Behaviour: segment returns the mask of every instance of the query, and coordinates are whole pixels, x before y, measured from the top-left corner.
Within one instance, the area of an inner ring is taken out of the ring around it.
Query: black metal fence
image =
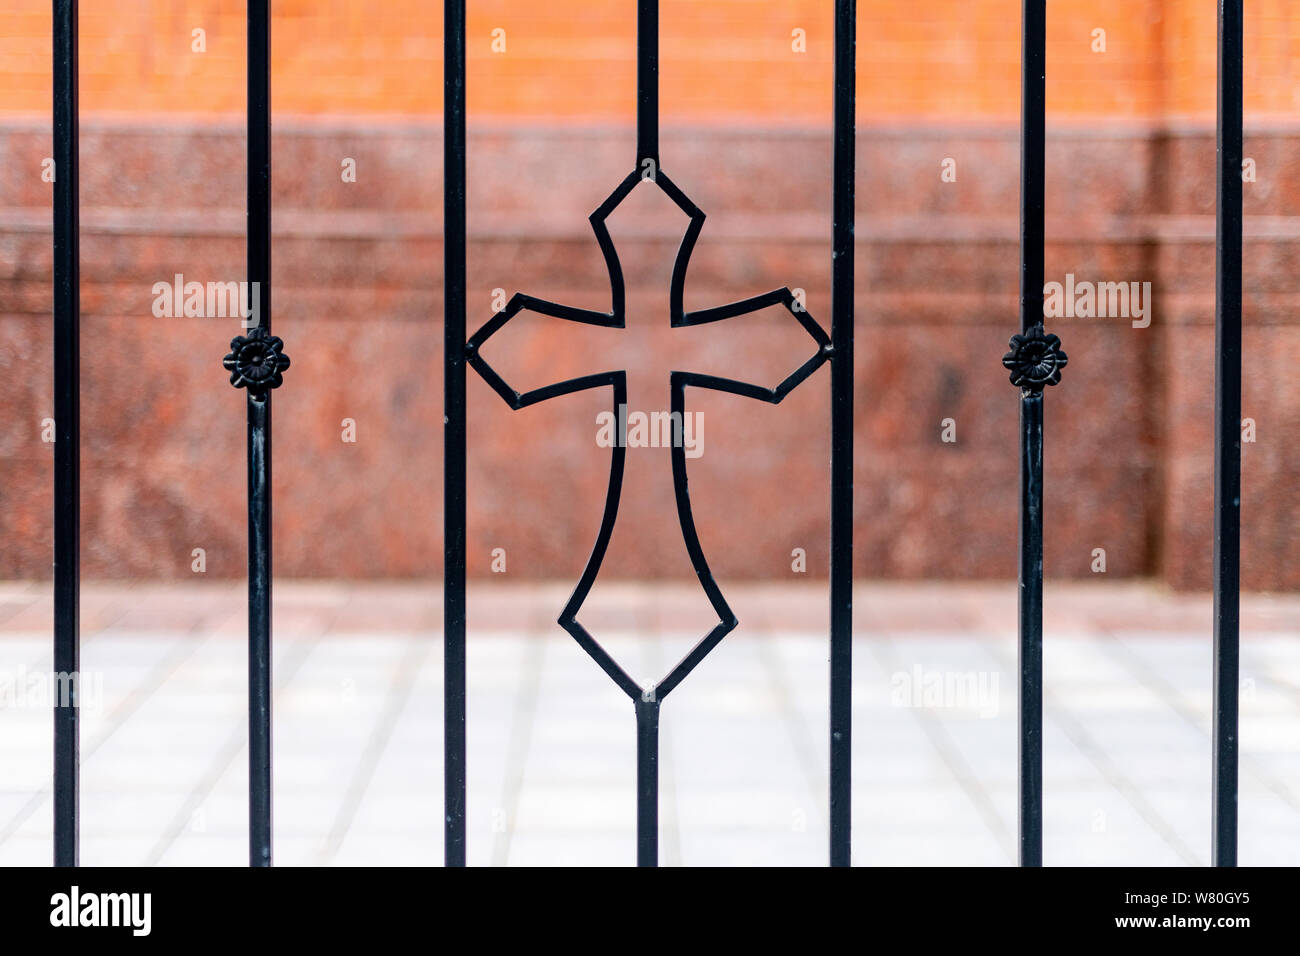
[[[444,633],[445,863],[464,866],[466,850],[466,367],[471,366],[514,409],[580,390],[609,387],[616,411],[626,394],[625,371],[613,370],[520,394],[507,384],[477,351],[505,323],[528,311],[578,323],[623,327],[623,273],[603,221],[638,184],[650,182],[691,219],[673,270],[671,322],[674,327],[716,322],[777,305],[785,307],[816,345],[812,356],[776,389],[710,376],[674,371],[670,383],[672,411],[684,414],[687,388],[713,389],[775,403],[827,364],[831,397],[829,862],[840,867],[850,864],[853,461],[853,386],[856,28],[856,0],[835,0],[832,261],[832,317],[828,334],[786,288],[706,310],[685,312],[682,293],[692,250],[706,216],[664,172],[658,144],[658,0],[637,0],[637,136],[633,168],[590,219],[608,267],[612,301],[609,313],[579,309],[520,293],[468,339],[466,319],[466,0],[444,3],[445,456]],[[1020,329],[1003,361],[1021,395],[1019,811],[1021,865],[1042,864],[1042,614],[1044,387],[1058,383],[1067,360],[1058,338],[1043,329],[1046,1],[1023,0]],[[1214,590],[1213,862],[1235,866],[1237,841],[1238,601],[1240,474],[1242,143],[1242,1],[1219,3]],[[270,0],[248,0],[248,279],[259,292],[260,324],[232,341],[224,362],[232,384],[245,389],[248,430],[250,864],[268,867],[272,861],[271,673],[271,395],[289,364],[281,340],[271,334]],[[53,0],[54,262],[55,496],[54,669],[70,675],[79,672],[79,309],[77,0]],[[662,680],[644,688],[629,677],[577,618],[596,577],[617,515],[625,442],[614,443],[604,517],[588,563],[558,622],[632,700],[637,748],[637,862],[654,866],[658,856],[658,716],[664,699],[738,622],[712,576],[694,527],[682,446],[672,448],[678,518],[695,570],[720,620]],[[54,864],[78,864],[78,702],[72,697],[54,710]]]

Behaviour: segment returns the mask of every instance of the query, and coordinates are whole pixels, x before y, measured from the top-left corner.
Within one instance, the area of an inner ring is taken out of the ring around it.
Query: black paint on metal
[[[466,117],[465,0],[444,0],[444,584],[444,861],[447,866],[466,865],[466,596],[466,393],[465,360],[466,309]]]
[[[1212,857],[1214,866],[1237,866],[1239,747],[1239,592],[1241,472],[1243,64],[1243,0],[1219,0],[1217,146],[1215,458],[1213,558],[1213,760]]]
[[[659,16],[658,1],[637,0],[637,167],[654,175],[659,163],[659,101],[658,78]],[[648,171],[644,164],[647,159],[651,165]]]
[[[247,387],[247,409],[249,633],[248,637],[249,719],[249,839],[251,867],[272,865],[272,617],[271,390],[275,385],[268,382],[266,388]],[[247,271],[251,289],[257,289],[259,339],[269,337],[271,325],[271,193],[270,40],[269,0],[249,0],[247,7]]]
[[[641,867],[654,867],[658,865],[658,731],[660,702],[652,697],[635,701],[637,736],[637,864]]]
[[[1043,383],[1035,383],[1032,370],[1027,381],[1016,382],[1021,386],[1021,440],[1019,596],[1019,860],[1022,867],[1042,865],[1042,597]],[[1045,99],[1046,0],[1022,0],[1021,263],[1020,312],[1022,333],[1042,339],[1044,264]],[[1024,356],[1024,338],[1011,340],[1012,349],[1022,366],[1032,369],[1037,352]],[[1014,382],[1017,369],[1011,368]]]
[[[77,866],[79,862],[79,667],[80,397],[78,53],[78,0],[53,0],[53,142],[54,146],[53,297],[54,399],[55,423],[54,472],[54,628],[53,669],[60,678],[55,687],[68,689],[54,696],[53,808],[54,866]]]
[[[855,111],[856,77],[856,0],[838,0],[836,6],[834,72],[834,120],[832,258],[831,459],[830,599],[829,856],[832,866],[851,865],[851,791],[853,500],[854,432],[854,305],[856,144]]]

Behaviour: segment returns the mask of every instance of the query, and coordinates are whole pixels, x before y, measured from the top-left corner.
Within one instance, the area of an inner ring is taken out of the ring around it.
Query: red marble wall
[[[275,564],[281,575],[337,578],[436,575],[441,557],[441,141],[436,125],[295,120],[276,125],[274,323],[294,362],[275,398]],[[985,128],[864,125],[859,142],[856,570],[860,576],[971,579],[1015,574],[1018,397],[999,361],[1017,321],[1017,131],[1002,123]],[[1204,125],[1103,130],[1088,124],[1052,127],[1049,161],[1047,277],[1152,282],[1154,308],[1149,329],[1122,319],[1055,319],[1071,364],[1047,400],[1047,574],[1091,578],[1094,548],[1105,548],[1108,576],[1158,575],[1179,588],[1209,585],[1213,414],[1213,130]],[[82,137],[84,573],[89,577],[187,577],[198,547],[212,576],[241,576],[245,563],[243,400],[220,367],[235,320],[154,317],[152,285],[181,272],[190,280],[236,280],[243,274],[243,134],[238,124],[87,121]],[[805,289],[811,315],[828,325],[830,157],[828,130],[674,127],[663,134],[664,170],[709,214],[686,286],[689,309],[787,286]],[[586,217],[628,170],[631,129],[607,124],[545,128],[524,123],[474,129],[470,147],[470,327],[488,319],[497,288],[605,309],[609,283]],[[1300,587],[1296,531],[1299,305],[1300,130],[1278,126],[1252,129],[1246,152],[1257,161],[1257,182],[1247,185],[1245,414],[1255,419],[1257,441],[1244,447],[1243,582],[1250,588]],[[629,328],[602,331],[524,315],[484,349],[518,388],[609,367],[629,368],[633,407],[664,408],[669,368],[711,371],[773,384],[812,350],[783,309],[691,331],[667,329],[667,279],[685,220],[658,193],[639,189],[610,222],[628,282]],[[704,455],[689,465],[700,538],[721,578],[791,576],[791,550],[806,549],[808,575],[826,574],[828,373],[824,368],[779,406],[691,391],[691,408],[704,414]],[[610,452],[596,445],[596,416],[610,400],[593,391],[514,413],[470,374],[470,573],[488,576],[492,549],[505,548],[508,575],[576,579],[598,526]],[[49,576],[51,450],[40,425],[51,413],[49,187],[37,174],[50,137],[37,121],[11,120],[0,128],[0,169],[29,171],[0,180],[0,368],[5,384],[0,430],[0,576]],[[621,516],[606,566],[611,577],[690,576],[676,524],[666,450],[631,450]],[[342,159],[356,159],[356,183],[341,180]],[[941,181],[943,159],[956,160],[956,182]],[[956,442],[942,441],[943,420],[955,421]],[[355,421],[357,441],[343,442],[344,419]]]

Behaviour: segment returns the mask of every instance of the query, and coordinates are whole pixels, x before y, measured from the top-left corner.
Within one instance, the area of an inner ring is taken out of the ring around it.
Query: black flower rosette
[[[268,390],[279,387],[282,383],[282,372],[290,366],[290,359],[283,351],[284,343],[279,337],[271,335],[265,328],[259,327],[250,331],[247,336],[237,336],[231,340],[230,353],[225,356],[222,364],[230,373],[230,382],[233,386],[248,388],[251,394],[265,395]]]
[[[1045,333],[1043,326],[1040,322],[1023,333],[1012,336],[1009,342],[1011,350],[1003,358],[1003,366],[1009,370],[1012,384],[1031,391],[1041,391],[1045,386],[1058,384],[1061,379],[1061,370],[1067,366],[1067,354],[1061,350],[1061,340],[1054,334]]]

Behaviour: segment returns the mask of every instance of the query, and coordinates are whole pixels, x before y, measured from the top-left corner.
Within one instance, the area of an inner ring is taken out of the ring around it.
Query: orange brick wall
[[[663,0],[661,12],[662,110],[667,121],[735,117],[804,123],[825,121],[830,103],[832,4],[829,0]],[[631,117],[634,91],[635,3],[631,0],[474,0],[469,5],[470,108],[473,116],[554,116],[601,119]],[[1215,5],[1211,0],[1054,0],[1049,6],[1049,109],[1059,116],[1209,116],[1214,109]],[[441,107],[441,8],[419,0],[274,0],[274,109],[285,114],[434,115]],[[864,118],[1014,118],[1018,111],[1019,1],[1006,0],[880,0],[859,5],[859,109]],[[81,19],[82,106],[85,113],[231,114],[243,111],[244,3],[240,0],[83,0]],[[1250,0],[1246,24],[1247,111],[1251,118],[1294,114],[1300,105],[1300,12],[1292,0]],[[0,16],[0,113],[45,114],[50,106],[50,8],[48,0],[9,0]],[[207,52],[191,53],[191,30],[205,29]],[[806,30],[807,53],[791,52],[791,32]],[[1106,30],[1107,52],[1091,51],[1093,28]],[[491,52],[492,30],[506,30],[506,52]]]

